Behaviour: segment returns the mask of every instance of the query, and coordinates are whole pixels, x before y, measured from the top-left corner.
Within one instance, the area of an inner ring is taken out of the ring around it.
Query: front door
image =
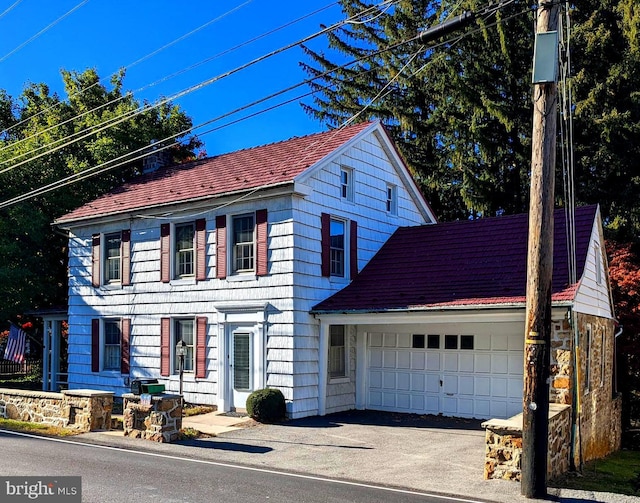
[[[254,390],[253,373],[253,333],[248,330],[236,329],[231,333],[229,363],[231,394],[231,408],[236,410],[240,409],[246,410],[246,401],[249,395]]]

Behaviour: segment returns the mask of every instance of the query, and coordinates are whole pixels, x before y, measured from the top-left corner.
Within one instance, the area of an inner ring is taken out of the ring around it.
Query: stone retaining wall
[[[66,390],[60,393],[10,389],[0,388],[0,416],[5,418],[45,424],[73,429],[81,431],[106,430],[110,429],[113,403],[113,393],[109,392],[90,390]]]
[[[522,433],[522,413],[506,420],[493,419],[482,424],[486,431],[485,467],[484,474],[484,479],[504,479],[520,481],[521,477]],[[567,472],[570,467],[571,421],[571,406],[550,403],[549,418],[548,464],[548,478],[554,478]]]
[[[179,395],[162,394],[151,396],[151,405],[144,405],[140,403],[140,395],[126,394],[123,397],[123,422],[124,436],[135,438],[141,438],[158,442],[171,442],[178,439],[182,425],[182,401]]]

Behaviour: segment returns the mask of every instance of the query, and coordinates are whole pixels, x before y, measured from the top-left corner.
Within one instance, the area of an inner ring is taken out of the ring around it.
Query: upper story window
[[[127,229],[118,232],[103,234],[97,234],[92,236],[92,263],[91,268],[92,286],[97,287],[104,285],[118,285],[127,286],[131,284],[130,271],[130,243],[131,231]]]
[[[104,325],[103,365],[103,370],[121,370],[121,333],[120,320],[105,320]]]
[[[358,229],[356,220],[349,220],[333,217],[326,213],[321,213],[321,270],[322,276],[327,277],[354,279],[358,272]]]
[[[244,272],[254,272],[254,214],[237,216],[232,217],[233,223],[232,249],[233,253],[232,263],[233,265],[233,272],[237,273]]]
[[[388,184],[386,188],[386,211],[393,215],[397,215],[397,187],[394,185]]]
[[[342,166],[340,174],[341,182],[340,186],[341,194],[341,198],[345,199],[348,201],[354,201],[354,191],[353,174],[353,170]]]
[[[121,234],[119,231],[118,233],[108,234],[104,237],[105,244],[104,249],[104,284],[117,283],[121,282]]]
[[[191,223],[189,224],[175,225],[175,242],[174,246],[175,252],[175,278],[186,278],[195,276],[195,225]]]
[[[345,277],[345,222],[340,220],[331,219],[330,228],[330,272],[331,276]]]

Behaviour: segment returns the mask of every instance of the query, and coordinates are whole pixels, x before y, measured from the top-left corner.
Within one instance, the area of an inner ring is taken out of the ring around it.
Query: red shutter
[[[206,354],[207,350],[206,343],[207,317],[196,317],[196,345],[195,378],[206,378]]]
[[[196,280],[199,281],[206,280],[206,219],[198,219],[195,223],[195,231],[196,229],[195,238],[196,266]]]
[[[123,230],[121,234],[121,253],[122,267],[121,271],[122,275],[121,282],[122,286],[127,286],[131,285],[131,258],[130,253],[131,245],[130,241],[131,235],[131,230]]]
[[[160,242],[161,262],[160,268],[161,274],[161,281],[166,283],[170,281],[170,252],[171,248],[170,231],[170,224],[161,224],[161,244]]]
[[[217,231],[216,244],[216,277],[220,279],[226,278],[227,272],[226,273],[227,265],[227,250],[226,215],[220,215],[216,217],[216,227]]]
[[[171,344],[170,330],[171,326],[171,318],[161,318],[161,351],[160,374],[165,377],[170,376],[170,366]]]
[[[268,234],[267,209],[256,210],[256,276],[263,276],[268,274]]]
[[[121,374],[130,374],[130,340],[131,320],[127,318],[122,319],[121,328]]]
[[[349,254],[350,260],[350,279],[353,280],[358,273],[358,254],[357,231],[357,223],[355,220],[351,220],[350,223],[350,240],[349,238],[350,246]]]
[[[100,234],[92,235],[92,273],[91,271],[92,279],[92,286],[96,287],[100,287]]]
[[[92,319],[91,326],[91,372],[100,372],[100,319]]]
[[[330,215],[322,212],[321,217],[321,272],[323,277],[330,277],[331,273],[330,260],[330,226],[331,222]]]

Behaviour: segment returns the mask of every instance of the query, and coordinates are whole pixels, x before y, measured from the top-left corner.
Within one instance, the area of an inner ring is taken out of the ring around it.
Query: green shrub
[[[277,422],[285,418],[286,408],[284,396],[280,390],[271,388],[253,391],[247,399],[246,404],[247,412],[249,416],[257,421],[267,423]]]

